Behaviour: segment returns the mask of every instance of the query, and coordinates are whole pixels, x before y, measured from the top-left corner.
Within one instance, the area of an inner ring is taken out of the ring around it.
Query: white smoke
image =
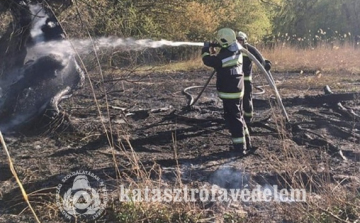
[[[48,17],[45,12],[43,8],[39,5],[38,4],[34,5],[29,5],[30,10],[32,14],[32,27],[30,31],[30,34],[35,43],[41,42],[44,41],[44,37],[41,28],[46,22],[46,20]]]
[[[165,46],[172,46],[176,47],[185,45],[190,46],[203,46],[203,42],[182,42],[163,40],[165,39],[159,40],[144,39],[136,40],[132,38],[106,37],[103,37],[91,39],[68,39],[49,41],[44,42],[44,34],[41,28],[46,24],[46,20],[49,18],[44,9],[39,3],[34,5],[30,4],[29,7],[32,14],[32,26],[30,31],[30,35],[35,43],[27,48],[27,53],[24,63],[36,61],[38,58],[52,54],[55,54],[61,57],[65,62],[76,53],[83,54],[87,54],[95,50],[106,49],[114,49],[126,51],[132,50],[135,51],[142,50],[148,48],[157,48]],[[10,80],[6,80],[3,75],[0,85],[4,87],[21,79],[22,68],[16,68],[10,73],[16,73],[18,74],[5,75]]]
[[[25,66],[21,67],[15,68],[0,77],[0,110],[2,107],[5,99],[4,96],[8,92],[12,85],[22,79],[26,68],[43,56],[54,55],[61,59],[63,64],[66,65],[70,59],[77,53],[80,54],[87,54],[95,50],[106,49],[113,49],[125,51],[133,50],[136,51],[148,48],[157,48],[165,46],[180,46],[184,45],[193,46],[203,46],[203,43],[199,42],[180,42],[164,40],[164,39],[157,41],[149,39],[143,39],[137,40],[130,38],[107,37],[103,37],[91,39],[67,39],[50,41],[46,41],[42,29],[43,25],[46,25],[47,20],[49,18],[44,9],[40,4],[31,5],[30,3],[29,8],[32,14],[32,22],[30,31],[30,35],[33,41],[32,45],[27,47],[26,57],[24,61]],[[6,126],[2,125],[0,129],[6,129],[12,125],[20,123],[26,120],[27,116],[19,115]],[[20,2],[20,4],[26,5],[26,2]],[[56,24],[47,24],[47,25],[51,26]]]
[[[219,187],[227,189],[239,189],[247,187],[249,183],[249,174],[244,171],[241,170],[231,166],[223,166],[218,169],[210,176],[209,181],[212,184],[218,185]]]

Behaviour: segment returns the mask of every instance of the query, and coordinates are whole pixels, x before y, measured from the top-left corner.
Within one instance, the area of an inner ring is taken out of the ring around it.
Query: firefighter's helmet
[[[235,42],[236,42],[236,35],[234,31],[232,29],[228,28],[223,28],[217,31],[215,39],[219,43],[221,47],[226,48],[228,47]]]
[[[243,32],[239,31],[236,36],[237,39],[240,40],[244,41],[246,44],[247,40],[247,35]]]

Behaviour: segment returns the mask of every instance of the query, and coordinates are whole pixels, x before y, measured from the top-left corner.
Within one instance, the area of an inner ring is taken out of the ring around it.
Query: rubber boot
[[[250,153],[251,153],[252,149],[251,141],[250,139],[250,135],[245,135],[246,146],[246,150],[244,150],[244,154],[246,154],[246,155]]]
[[[233,148],[232,146],[233,149],[230,151],[234,152],[234,155],[239,156],[243,156],[247,153],[245,153],[246,149],[246,146],[245,145],[241,143],[242,144],[233,144]]]
[[[254,147],[251,143],[250,136],[246,136],[245,139],[246,137],[246,149],[245,153],[246,155],[253,154],[257,149],[257,147]]]

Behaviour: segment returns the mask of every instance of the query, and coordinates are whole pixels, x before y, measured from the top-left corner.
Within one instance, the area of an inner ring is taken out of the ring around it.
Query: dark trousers
[[[234,145],[239,145],[243,146],[247,144],[250,144],[250,138],[249,133],[247,129],[245,121],[244,121],[242,108],[243,106],[243,102],[242,98],[238,98],[240,99],[222,99],[223,103],[224,115],[225,122],[231,134]]]
[[[251,123],[253,116],[253,110],[252,91],[252,84],[251,80],[245,80],[244,83],[244,90],[243,105],[244,115],[244,119],[247,124]],[[251,78],[251,75],[250,77]]]

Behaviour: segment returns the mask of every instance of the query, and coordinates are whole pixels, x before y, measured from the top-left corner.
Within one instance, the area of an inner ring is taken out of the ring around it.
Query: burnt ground
[[[119,171],[120,181],[130,177],[135,180],[148,177],[155,180],[160,178],[165,182],[179,182],[176,173],[181,173],[181,181],[185,184],[198,184],[217,185],[224,188],[243,188],[245,184],[277,185],[281,188],[302,186],[306,188],[310,198],[320,196],[321,203],[329,199],[323,197],[327,192],[326,188],[340,188],[356,196],[360,189],[359,169],[360,155],[359,143],[360,139],[360,122],[356,114],[360,114],[360,98],[342,101],[343,107],[348,110],[341,110],[336,100],[315,97],[324,95],[323,86],[318,84],[314,86],[291,83],[307,75],[289,74],[273,74],[290,118],[290,123],[285,123],[268,86],[263,86],[267,93],[254,96],[255,118],[252,134],[252,145],[258,148],[254,154],[240,158],[228,152],[231,145],[230,136],[222,118],[222,104],[216,95],[214,86],[208,87],[200,99],[192,109],[187,108],[188,100],[182,92],[184,88],[195,85],[203,85],[210,74],[209,70],[193,72],[132,74],[120,79],[107,75],[103,86],[98,78],[94,78],[92,83],[96,93],[98,108],[94,100],[91,87],[87,82],[84,88],[74,93],[73,97],[61,103],[62,111],[67,115],[55,119],[40,132],[32,130],[25,134],[7,135],[5,139],[17,171],[35,209],[43,222],[61,222],[62,216],[57,210],[54,199],[55,189],[63,177],[72,171],[81,170],[90,170],[106,181],[111,191],[117,177],[115,163]],[[34,222],[32,215],[22,198],[15,180],[10,173],[5,154],[2,150],[0,158],[0,222]],[[219,213],[224,213],[232,208],[253,221],[295,222],[299,220],[291,214],[291,207],[281,208],[264,205],[245,205],[241,204],[235,207],[230,206],[220,207],[215,204],[205,207]],[[343,82],[341,87],[333,88],[334,93],[355,90],[359,91],[360,77],[351,75],[352,79]],[[354,211],[345,216],[331,212],[340,218],[356,219]],[[255,75],[256,85],[266,84],[262,76]],[[142,168],[152,174],[146,177],[140,173]],[[195,97],[200,89],[188,90]],[[99,110],[104,117],[99,117]],[[109,141],[114,146],[112,151]]]

